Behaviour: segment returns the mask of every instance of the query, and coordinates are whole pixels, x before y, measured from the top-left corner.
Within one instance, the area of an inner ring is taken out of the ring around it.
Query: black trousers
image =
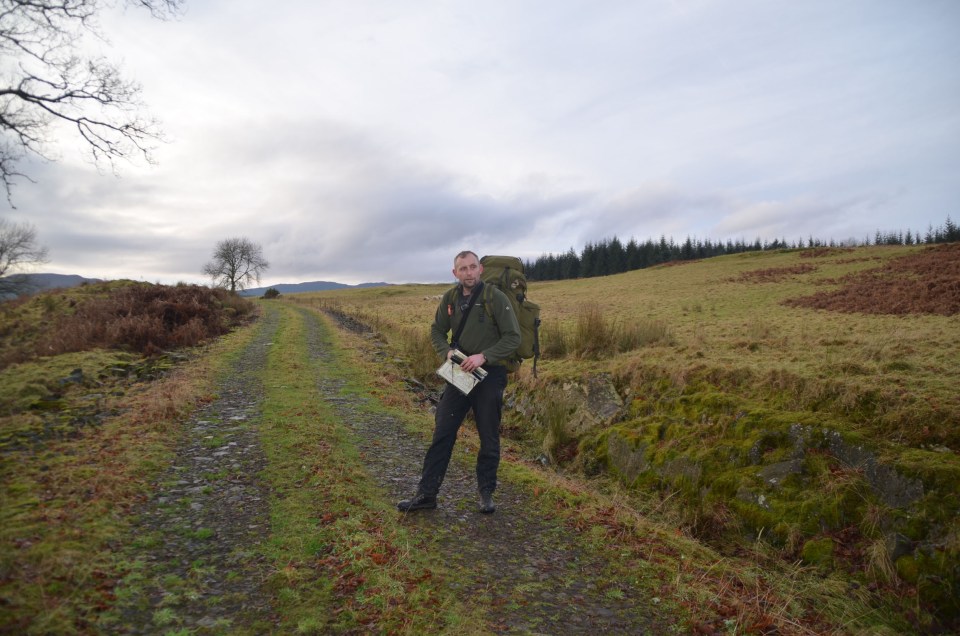
[[[435,413],[435,427],[431,444],[425,456],[418,492],[435,497],[440,489],[450,461],[458,432],[469,410],[473,409],[480,441],[480,449],[477,456],[476,471],[479,492],[492,494],[496,488],[498,467],[500,459],[500,429],[503,395],[507,382],[506,368],[499,366],[487,367],[488,375],[466,396],[449,383],[445,386]]]

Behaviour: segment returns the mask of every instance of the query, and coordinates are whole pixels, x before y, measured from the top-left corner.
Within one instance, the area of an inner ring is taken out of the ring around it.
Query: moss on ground
[[[875,447],[870,438],[835,412],[791,411],[730,392],[699,377],[687,376],[679,387],[660,378],[648,384],[627,386],[632,396],[615,425],[590,430],[576,439],[578,453],[566,466],[588,474],[608,473],[633,490],[668,494],[683,525],[708,542],[731,549],[761,538],[782,552],[782,556],[845,575],[877,588],[883,585],[867,555],[878,553],[873,546],[888,540],[890,549],[874,558],[890,562],[899,555],[895,568],[901,584],[915,586],[929,612],[949,621],[956,610],[947,597],[958,584],[957,550],[960,506],[953,495],[960,486],[960,462],[954,454],[920,449],[904,449],[891,445]],[[524,417],[538,422],[539,412],[527,412]],[[896,553],[909,548],[909,559]],[[550,392],[540,383],[535,390]],[[551,418],[544,405],[543,418]]]

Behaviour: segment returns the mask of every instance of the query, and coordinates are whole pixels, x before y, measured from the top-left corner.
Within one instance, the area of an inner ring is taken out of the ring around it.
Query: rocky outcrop
[[[841,435],[835,431],[823,430],[822,434],[826,439],[827,447],[832,455],[851,467],[861,471],[872,489],[885,504],[893,508],[905,509],[922,498],[924,493],[923,484],[919,479],[912,479],[899,474],[894,468],[880,463],[874,453],[861,445],[856,445],[845,442]]]
[[[574,437],[612,425],[623,418],[625,414],[624,400],[620,397],[609,374],[602,373],[585,377],[581,380],[566,380],[561,383],[540,385],[530,393],[515,392],[505,399],[506,408],[514,411],[530,424],[544,426],[558,408],[564,412],[564,425],[567,435]]]
[[[623,399],[618,394],[608,374],[599,374],[585,378],[582,382],[565,382],[561,388],[563,398],[572,411],[566,427],[569,434],[578,437],[589,431],[612,424],[622,416],[624,407]]]

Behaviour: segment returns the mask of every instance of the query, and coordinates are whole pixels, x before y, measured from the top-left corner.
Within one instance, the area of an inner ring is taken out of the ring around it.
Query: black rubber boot
[[[407,512],[424,509],[435,509],[437,506],[437,501],[436,497],[422,494],[418,494],[410,499],[400,501],[397,505],[398,511]]]

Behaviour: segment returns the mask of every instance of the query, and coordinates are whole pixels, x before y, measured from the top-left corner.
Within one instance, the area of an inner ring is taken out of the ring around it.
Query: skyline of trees
[[[943,243],[960,241],[960,227],[948,216],[944,225],[934,228],[931,224],[923,235],[918,231],[876,232],[872,240],[868,236],[861,241],[825,241],[811,236],[791,243],[782,238],[764,242],[758,238],[751,242],[739,240],[714,241],[708,238],[703,240],[688,236],[681,244],[663,235],[656,241],[650,238],[641,243],[632,238],[625,244],[616,236],[593,243],[587,243],[578,255],[572,246],[567,252],[560,254],[549,253],[524,263],[525,274],[529,280],[560,280],[610,275],[675,261],[687,261],[743,252],[788,249],[806,249],[822,247],[849,247],[871,245],[913,245]]]

